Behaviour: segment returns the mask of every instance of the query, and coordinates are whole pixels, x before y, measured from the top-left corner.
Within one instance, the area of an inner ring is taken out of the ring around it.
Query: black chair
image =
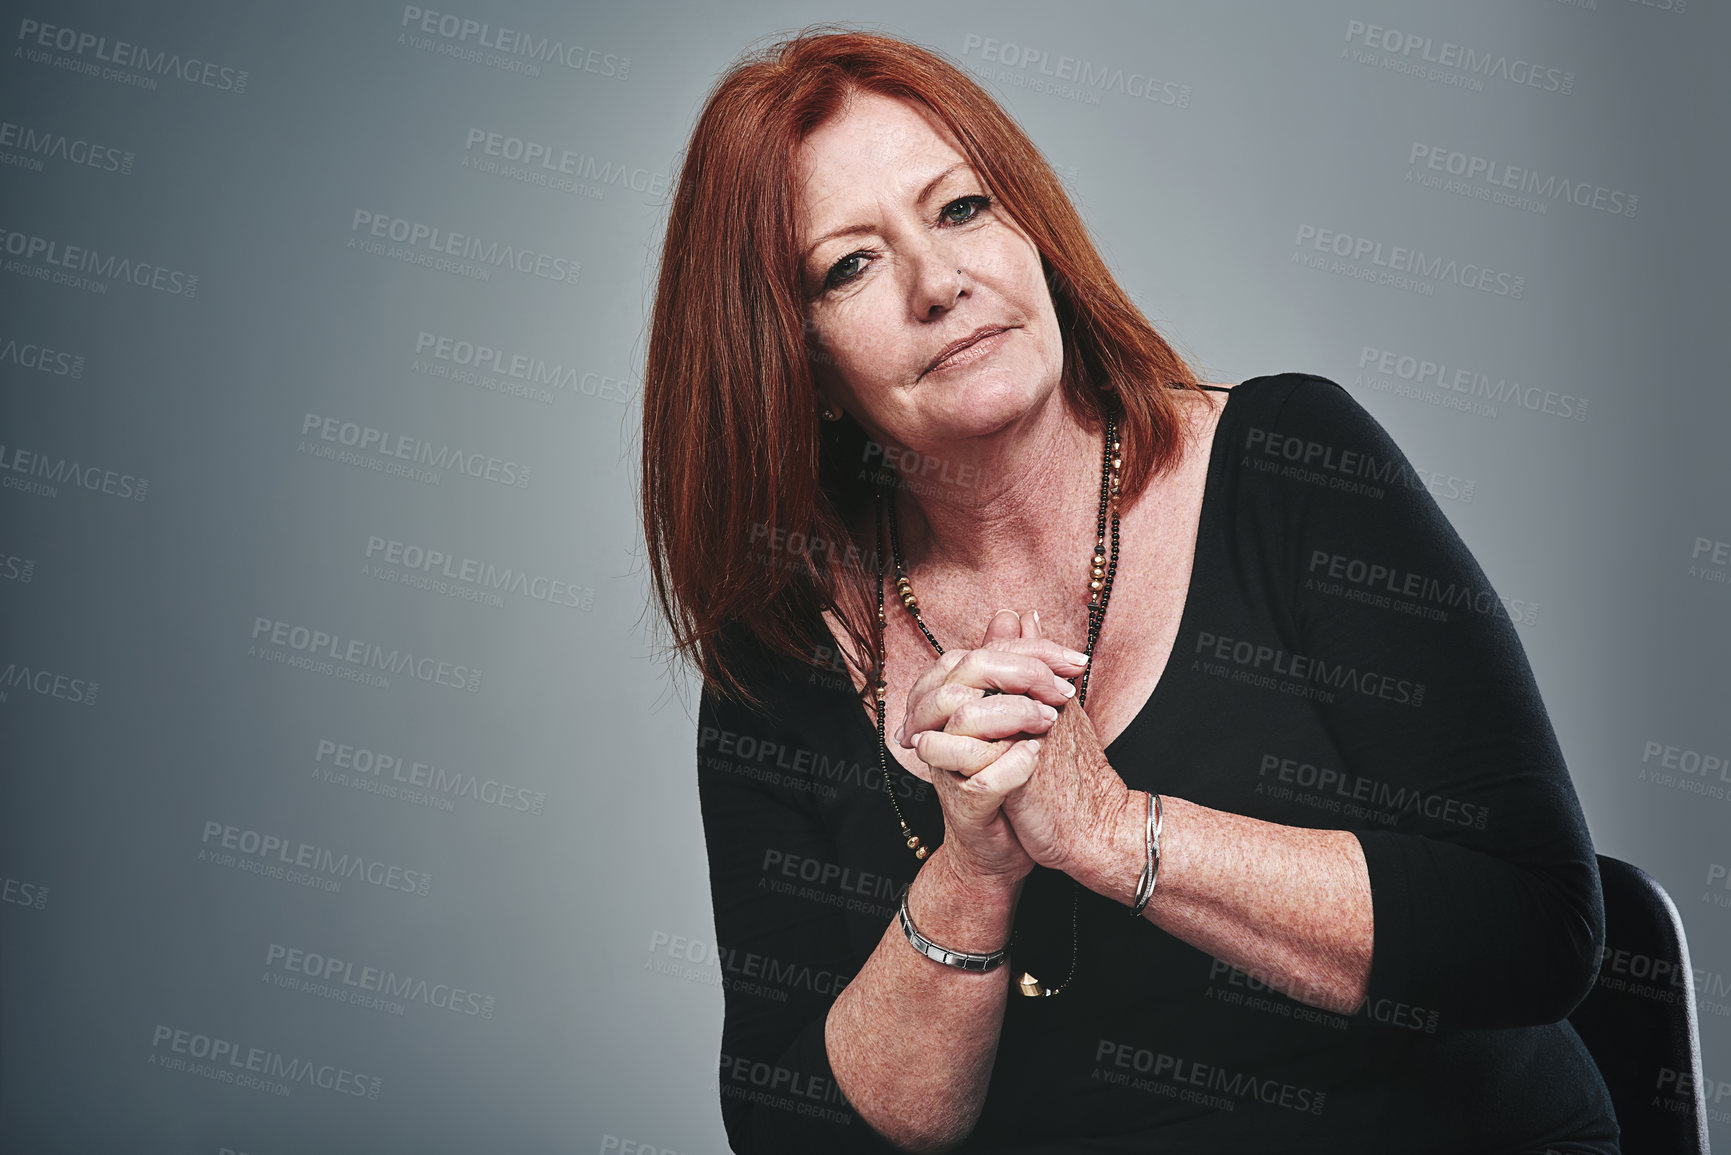
[[[1630,1155],[1708,1155],[1708,1130],[1692,972],[1681,918],[1669,895],[1649,874],[1626,862],[1598,854],[1606,918],[1606,943],[1595,986],[1568,1018],[1594,1058],[1612,1097],[1622,1135],[1621,1149]]]

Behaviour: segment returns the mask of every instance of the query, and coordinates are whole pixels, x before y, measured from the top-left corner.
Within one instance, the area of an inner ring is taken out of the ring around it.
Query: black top
[[[1230,390],[1213,438],[1189,589],[1172,655],[1150,699],[1105,754],[1129,787],[1290,826],[1353,830],[1362,845],[1374,898],[1374,948],[1367,1001],[1350,1017],[1323,1012],[1279,989],[1279,978],[1239,973],[1094,892],[1081,890],[1079,959],[1071,986],[1047,1000],[1010,994],[983,1116],[963,1151],[1076,1152],[1392,1151],[1431,1152],[1617,1151],[1611,1103],[1593,1062],[1565,1017],[1591,987],[1605,928],[1594,851],[1566,767],[1508,612],[1418,475],[1380,425],[1337,383],[1306,373],[1256,377]],[[893,922],[899,889],[918,872],[882,786],[875,730],[841,667],[764,656],[755,666],[773,718],[706,693],[699,708],[698,781],[726,993],[718,1090],[735,1152],[894,1151],[850,1107],[834,1083],[823,1042],[826,1011]],[[1070,966],[1072,881],[1038,867],[1017,906],[1015,966],[1055,982]],[[889,758],[891,782],[914,830],[935,845],[944,829],[935,793]]]

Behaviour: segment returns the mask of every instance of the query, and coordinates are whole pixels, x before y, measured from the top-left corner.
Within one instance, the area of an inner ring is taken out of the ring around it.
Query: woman
[[[733,68],[710,95],[686,153],[669,220],[645,376],[643,515],[660,609],[706,678],[699,719],[699,785],[717,930],[728,981],[719,1075],[723,1119],[735,1151],[1616,1151],[1616,1127],[1599,1073],[1564,1018],[1591,986],[1604,923],[1591,841],[1522,649],[1488,582],[1392,441],[1336,383],[1299,372],[1202,385],[1115,284],[1048,166],[1010,118],[960,72],[924,49],[876,35],[806,33]]]

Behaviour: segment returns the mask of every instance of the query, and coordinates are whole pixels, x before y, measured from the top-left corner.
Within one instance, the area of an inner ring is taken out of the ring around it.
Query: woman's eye
[[[852,262],[864,262],[869,254],[857,252],[845,256],[833,265],[827,274],[824,286],[825,290],[834,288],[858,275],[863,269],[863,264],[856,266]]]
[[[961,198],[946,205],[940,215],[943,221],[950,224],[965,224],[990,205],[990,197],[983,195],[973,195]],[[961,215],[957,215],[957,210],[964,210]]]
[[[862,273],[874,254],[862,251],[848,254],[831,266],[824,279],[821,291],[828,292],[852,280]],[[970,223],[992,203],[990,196],[981,194],[963,197],[949,203],[940,212],[940,222],[953,226]]]

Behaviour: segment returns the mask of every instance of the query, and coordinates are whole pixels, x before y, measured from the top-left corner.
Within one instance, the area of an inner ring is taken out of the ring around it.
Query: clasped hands
[[[925,670],[910,689],[907,712],[896,739],[919,754],[937,793],[946,820],[944,848],[954,870],[968,881],[987,885],[1019,882],[1038,864],[1078,876],[1107,850],[1107,834],[1130,800],[1128,788],[1107,760],[1090,719],[1077,704],[1069,680],[1085,670],[1084,655],[1041,636],[1036,614],[1000,610],[990,621],[979,649],[949,649]]]

